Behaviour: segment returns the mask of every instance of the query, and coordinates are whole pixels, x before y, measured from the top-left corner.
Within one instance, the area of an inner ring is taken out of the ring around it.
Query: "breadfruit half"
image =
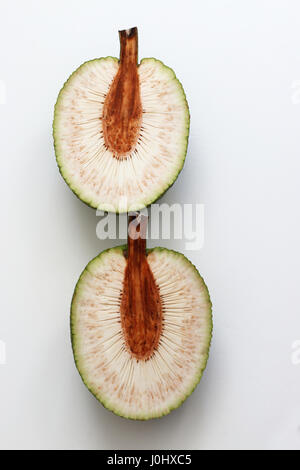
[[[135,241],[135,245],[122,246],[104,251],[89,263],[81,275],[74,293],[71,310],[71,324],[72,342],[75,361],[80,374],[87,387],[104,406],[118,415],[127,418],[145,420],[163,416],[179,406],[193,391],[200,379],[208,358],[212,327],[211,303],[207,287],[196,269],[186,257],[179,253],[163,248],[156,248],[144,252],[145,245]]]
[[[184,163],[186,153],[189,130],[189,112],[184,90],[172,70],[160,61],[153,58],[144,59],[138,64],[137,28],[120,31],[120,61],[112,57],[101,58],[89,61],[80,66],[69,78],[60,92],[55,107],[53,127],[54,142],[57,161],[61,174],[74,193],[83,201],[92,207],[111,212],[126,212],[138,210],[150,204],[160,197],[176,179]]]

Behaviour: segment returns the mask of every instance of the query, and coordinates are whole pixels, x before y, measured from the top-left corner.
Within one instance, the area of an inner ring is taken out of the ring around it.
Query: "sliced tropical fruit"
[[[92,207],[113,212],[126,212],[138,210],[150,204],[160,197],[176,179],[184,163],[186,153],[189,130],[189,111],[184,91],[174,72],[160,61],[153,58],[143,59],[138,66],[137,27],[129,30],[120,31],[120,61],[112,57],[107,57],[89,61],[80,66],[69,78],[60,92],[56,103],[53,126],[54,143],[57,161],[61,174],[70,187],[79,198]]]
[[[147,250],[142,224],[134,222],[128,241],[128,245],[110,249],[101,253],[87,265],[78,282],[73,297],[71,311],[71,326],[73,350],[76,364],[82,379],[88,388],[103,405],[118,415],[128,418],[144,420],[163,416],[179,406],[193,391],[200,379],[208,358],[212,327],[211,304],[207,287],[195,267],[182,254],[163,248]],[[138,237],[132,236],[134,230]]]

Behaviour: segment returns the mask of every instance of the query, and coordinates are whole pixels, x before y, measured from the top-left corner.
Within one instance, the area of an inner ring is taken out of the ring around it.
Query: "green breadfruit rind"
[[[107,207],[105,203],[98,204],[83,193],[72,183],[71,179],[64,168],[62,162],[63,160],[59,143],[59,129],[60,107],[64,93],[73,80],[84,68],[89,66],[91,63],[96,62],[109,60],[118,61],[116,57],[106,56],[108,57],[99,58],[87,61],[78,67],[70,76],[64,84],[60,91],[54,108],[53,131],[54,149],[57,163],[60,173],[67,184],[76,196],[87,205],[95,209],[111,212],[112,210],[111,206]],[[131,207],[113,211],[117,213],[124,213],[129,211],[135,211],[143,209],[156,201],[173,185],[182,169],[185,161],[187,151],[190,125],[190,116],[188,104],[184,90],[182,85],[171,68],[167,66],[160,60],[153,58],[145,58],[141,60],[140,64],[147,61],[154,61],[159,64],[169,73],[171,79],[176,81],[178,87],[178,91],[181,95],[186,111],[186,119],[185,132],[182,136],[182,144],[181,157],[178,161],[178,164],[174,173],[170,177],[169,183],[160,191],[152,196],[144,204],[140,203]]]
[[[198,279],[199,283],[204,291],[207,303],[207,317],[208,339],[205,347],[207,351],[203,365],[201,365],[195,375],[194,381],[190,388],[183,397],[175,402],[168,408],[160,414],[151,413],[132,416],[125,414],[122,410],[117,408],[111,404],[107,398],[103,397],[99,391],[94,391],[88,380],[84,375],[84,370],[80,363],[80,359],[77,354],[78,340],[76,333],[76,300],[80,292],[81,283],[84,279],[85,273],[90,271],[90,269],[94,263],[100,262],[103,255],[113,252],[118,252],[123,255],[127,249],[127,245],[123,245],[117,247],[111,248],[104,251],[90,261],[82,273],[76,285],[71,304],[71,314],[70,318],[71,330],[71,339],[74,358],[76,366],[83,382],[88,389],[103,406],[117,415],[124,418],[134,420],[146,420],[163,417],[168,414],[173,410],[178,408],[192,393],[200,381],[207,364],[212,336],[213,327],[212,310],[212,304],[210,298],[208,289],[203,279],[194,265],[181,253],[161,247],[157,247],[152,249],[146,250],[148,254],[154,251],[164,251],[181,259],[181,262],[187,264],[192,268],[195,275]],[[201,357],[201,363],[203,362]]]

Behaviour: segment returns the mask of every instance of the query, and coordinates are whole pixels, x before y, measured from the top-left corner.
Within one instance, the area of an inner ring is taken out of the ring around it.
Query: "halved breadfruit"
[[[57,161],[61,174],[70,187],[79,198],[92,207],[113,212],[126,212],[138,210],[150,204],[160,197],[176,179],[184,163],[186,153],[189,130],[189,111],[184,91],[174,72],[160,61],[153,58],[143,59],[138,66],[137,47],[137,28],[120,32],[121,51],[119,61],[111,56],[89,61],[80,66],[69,78],[59,94],[55,108],[53,127],[54,142]]]
[[[115,413],[126,418],[144,420],[163,416],[179,406],[193,391],[200,379],[208,358],[212,327],[211,303],[207,287],[196,269],[186,257],[179,253],[163,248],[157,248],[146,251],[143,255],[144,244],[134,249],[128,245],[110,249],[103,252],[89,263],[83,272],[78,282],[74,293],[71,310],[71,326],[73,350],[76,364],[82,378],[87,387],[104,406]]]

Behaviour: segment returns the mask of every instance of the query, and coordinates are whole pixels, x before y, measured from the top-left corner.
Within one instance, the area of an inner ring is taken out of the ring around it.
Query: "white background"
[[[299,204],[300,186],[300,2],[295,0],[209,1],[190,0],[112,1],[86,0],[0,1],[0,31],[1,269],[0,339],[6,343],[6,365],[0,365],[0,448],[69,449],[179,449],[300,448],[300,365],[291,345],[300,338],[300,290],[299,286],[300,238]],[[102,250],[119,242],[98,240],[96,236],[97,215],[75,197],[61,178],[55,162],[51,131],[54,104],[60,88],[71,72],[87,59],[119,53],[117,29],[139,26],[139,58],[154,56],[173,68],[184,86],[191,110],[191,132],[186,164],[175,185],[163,198],[163,202],[205,203],[205,244],[202,250],[186,252],[184,241],[161,241],[163,245],[184,252],[196,265],[207,282],[213,302],[214,334],[209,363],[200,385],[182,407],[160,420],[145,422],[127,421],[104,409],[85,388],[74,366],[69,337],[69,306],[75,283],[87,262]]]

